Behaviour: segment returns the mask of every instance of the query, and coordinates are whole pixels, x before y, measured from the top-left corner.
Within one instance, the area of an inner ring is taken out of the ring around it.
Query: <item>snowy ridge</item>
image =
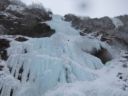
[[[10,45],[11,47],[8,48],[8,53],[9,57],[6,63],[9,69],[7,77],[10,76],[8,80],[16,86],[7,85],[4,89],[7,81],[0,80],[0,87],[2,95],[1,96],[127,96],[128,90],[127,86],[123,91],[123,84],[127,85],[127,82],[121,83],[123,82],[115,81],[119,79],[116,76],[122,63],[123,62],[117,63],[119,59],[114,59],[113,61],[107,62],[105,66],[104,65],[99,58],[91,54],[93,49],[100,50],[101,48],[105,48],[111,52],[111,47],[104,42],[102,42],[97,38],[88,35],[83,37],[79,35],[79,30],[74,29],[69,22],[64,21],[61,16],[53,15],[52,21],[43,22],[41,23],[46,23],[56,31],[56,33],[50,37],[42,38],[28,38],[29,40],[25,42],[19,42],[12,39]],[[127,72],[127,68],[122,72]],[[126,79],[127,77],[127,73],[123,73],[126,74]],[[3,73],[6,75],[6,72]],[[10,91],[13,89],[13,92]],[[115,64],[117,64],[116,66],[115,68]],[[118,57],[119,58],[120,54]]]

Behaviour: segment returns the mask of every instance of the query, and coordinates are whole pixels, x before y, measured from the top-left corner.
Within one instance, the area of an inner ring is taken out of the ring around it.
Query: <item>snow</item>
[[[11,47],[7,49],[9,57],[6,63],[8,68],[10,68],[10,73],[8,70],[7,79],[9,82],[5,80],[0,80],[0,84],[7,87],[2,90],[2,96],[9,96],[11,90],[13,87],[14,91],[13,96],[126,96],[127,92],[122,90],[122,83],[118,82],[116,76],[120,67],[121,62],[118,64],[118,60],[107,62],[106,66],[103,65],[100,59],[90,54],[94,50],[92,49],[100,50],[101,47],[105,48],[109,50],[110,46],[96,38],[93,38],[89,36],[84,37],[79,35],[79,30],[75,30],[75,29],[71,27],[71,23],[64,21],[62,17],[57,15],[53,15],[53,19],[51,21],[43,22],[41,23],[47,23],[51,27],[56,30],[56,33],[50,37],[42,38],[28,38],[29,40],[25,42],[18,42],[11,38],[11,44],[10,42]],[[14,84],[16,86],[6,86],[6,82],[10,84]],[[116,63],[118,67],[114,67]],[[9,37],[3,36],[7,39]],[[6,72],[3,73],[6,75]]]
[[[26,7],[22,7],[18,5],[10,5],[5,9],[8,10],[15,11],[19,12],[24,10],[25,8]]]
[[[123,23],[119,18],[115,17],[110,19],[112,20],[112,21],[116,28],[117,28],[124,25]]]

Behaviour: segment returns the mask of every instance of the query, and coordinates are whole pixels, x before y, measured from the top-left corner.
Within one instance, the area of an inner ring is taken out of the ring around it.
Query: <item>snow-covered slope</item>
[[[7,61],[1,61],[0,64],[0,96],[128,96],[128,63],[127,52],[124,50],[120,51],[114,49],[105,42],[100,41],[100,36],[95,37],[95,33],[91,33],[84,36],[80,36],[79,33],[80,30],[77,30],[72,27],[70,22],[66,22],[63,17],[57,15],[53,15],[51,21],[41,22],[47,24],[53,29],[55,29],[55,33],[51,37],[39,38],[24,37],[28,39],[28,40],[24,42],[20,42],[15,40],[16,36],[10,36],[6,35],[0,36],[0,38],[7,38],[10,42],[10,47],[7,49],[8,57]],[[102,59],[93,53],[103,49],[107,50],[107,52],[111,54],[113,58],[111,61],[107,61],[104,65],[102,62]],[[117,54],[114,52],[118,52]]]

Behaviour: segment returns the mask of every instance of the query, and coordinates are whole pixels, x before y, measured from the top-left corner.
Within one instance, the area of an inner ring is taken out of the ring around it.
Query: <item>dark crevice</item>
[[[102,47],[101,48],[101,49],[94,52],[91,54],[93,55],[100,59],[102,62],[104,64],[109,61],[112,60],[112,56],[108,50]]]
[[[8,48],[10,47],[10,41],[6,39],[0,39],[0,59],[5,60],[9,59],[8,58],[7,49]]]
[[[60,82],[60,78],[59,77],[57,81]]]
[[[12,67],[10,67],[8,66],[9,71],[11,74],[12,70]]]
[[[30,76],[30,70],[29,73],[27,75],[27,80],[25,81],[28,81]]]
[[[0,51],[1,59],[3,60],[7,60],[8,59],[7,50],[4,49]]]
[[[24,49],[24,53],[27,53],[27,49]]]
[[[69,74],[68,69],[69,68],[65,68],[65,72],[66,82],[69,83],[70,83],[69,77],[68,72]]]
[[[0,49],[5,49],[11,46],[10,45],[10,43],[9,45],[10,41],[6,39],[0,39]]]
[[[16,69],[13,76],[15,77],[16,75]]]
[[[1,87],[0,92],[0,96],[1,96],[2,91],[3,87]]]
[[[22,74],[19,74],[17,79],[21,81],[22,79]]]
[[[61,82],[61,73],[60,71],[57,81],[60,82]]]
[[[22,65],[19,71],[19,74],[17,79],[21,81],[22,79],[23,67],[23,65]]]
[[[11,89],[10,94],[10,96],[13,96],[13,89]]]
[[[20,74],[22,74],[23,70],[23,65],[22,65],[19,71]]]
[[[2,71],[4,67],[3,65],[0,65],[0,71]]]

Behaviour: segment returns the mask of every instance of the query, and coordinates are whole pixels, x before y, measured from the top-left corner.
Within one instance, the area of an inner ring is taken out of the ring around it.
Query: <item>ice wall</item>
[[[8,67],[10,72],[8,76],[11,76],[12,79],[14,79],[12,83],[10,79],[6,79],[10,81],[9,82],[5,80],[5,81],[0,80],[0,84],[4,84],[0,86],[6,86],[6,82],[11,83],[11,84],[15,84],[15,88],[14,89],[12,86],[8,85],[8,87],[0,87],[0,88],[4,88],[1,90],[2,94],[0,96],[41,96],[59,85],[69,85],[76,82],[85,82],[83,81],[89,82],[97,80],[99,77],[96,72],[101,69],[103,65],[100,59],[90,54],[90,52],[94,49],[98,50],[102,47],[107,49],[109,48],[107,44],[103,42],[102,42],[97,38],[92,37],[94,36],[88,35],[84,37],[83,37],[79,35],[79,30],[76,30],[72,28],[70,23],[69,22],[65,22],[62,17],[56,15],[55,17],[54,15],[52,20],[47,22],[43,22],[41,23],[46,23],[56,30],[55,34],[49,38],[48,37],[44,38],[29,38],[29,40],[25,42],[20,42],[13,40],[11,40],[11,46],[12,47],[8,48],[8,53],[9,57],[6,63]],[[75,96],[73,95],[47,95],[46,93],[46,96]],[[75,95],[78,96],[84,96],[83,93],[79,93],[81,94]],[[12,88],[13,88],[13,94],[11,95],[10,95]],[[92,96],[94,95],[90,95],[88,96]],[[61,89],[64,90],[66,89]]]

